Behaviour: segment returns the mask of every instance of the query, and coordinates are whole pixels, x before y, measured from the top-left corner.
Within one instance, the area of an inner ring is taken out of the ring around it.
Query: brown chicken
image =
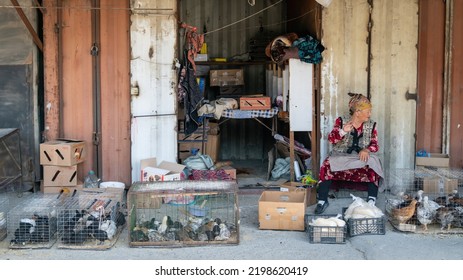
[[[449,203],[455,206],[463,206],[463,198],[457,196],[453,196],[449,198]]]
[[[401,223],[404,224],[411,219],[411,218],[415,213],[417,201],[416,199],[413,199],[408,206],[407,206],[400,208],[395,208],[391,210],[391,220],[397,223]]]

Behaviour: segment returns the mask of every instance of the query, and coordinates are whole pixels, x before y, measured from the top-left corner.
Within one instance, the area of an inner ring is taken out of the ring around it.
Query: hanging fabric
[[[179,101],[183,102],[185,113],[185,118],[184,122],[185,134],[188,135],[196,131],[201,123],[197,112],[201,105],[202,101],[204,98],[202,95],[198,84],[191,64],[187,58],[187,52],[185,49],[184,54],[184,61],[180,68],[178,85],[178,89]]]
[[[186,29],[185,46],[183,56],[183,62],[179,71],[178,88],[178,98],[179,102],[183,102],[185,113],[184,127],[185,129],[184,133],[188,135],[196,131],[201,124],[198,114],[198,110],[202,104],[204,98],[202,95],[195,75],[196,67],[194,60],[195,57],[202,47],[204,40],[204,35],[196,33],[197,28],[183,24],[181,26]]]

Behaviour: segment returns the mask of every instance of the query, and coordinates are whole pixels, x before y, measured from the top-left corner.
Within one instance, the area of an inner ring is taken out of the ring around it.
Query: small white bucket
[[[121,182],[109,181],[107,182],[101,182],[100,184],[100,188],[120,188],[125,189],[125,184]]]

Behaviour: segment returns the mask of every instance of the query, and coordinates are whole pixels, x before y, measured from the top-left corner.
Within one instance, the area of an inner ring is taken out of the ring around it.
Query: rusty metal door
[[[68,0],[62,2],[62,8],[59,16],[61,23],[59,44],[61,69],[62,69],[60,82],[62,108],[60,133],[62,137],[85,140],[87,144],[88,158],[78,169],[78,176],[82,179],[89,170],[94,170],[103,181],[123,181],[127,186],[131,184],[130,147],[129,43],[129,4],[127,0]]]
[[[463,66],[461,62],[463,59],[463,1],[457,1],[453,1],[452,22],[450,29],[450,34],[452,35],[450,43],[450,60],[449,67],[450,71],[449,80],[449,88],[450,96],[448,102],[450,111],[449,132],[449,142],[450,166],[456,168],[463,169],[463,85]]]
[[[450,167],[457,168],[463,168],[463,129],[461,125],[463,121],[463,113],[461,109],[463,103],[461,82],[462,78],[462,67],[460,62],[462,58],[463,43],[462,26],[463,5],[462,1],[448,1],[432,0],[419,2],[419,19],[418,68],[417,120],[416,129],[416,150],[424,149],[428,152],[450,154]]]

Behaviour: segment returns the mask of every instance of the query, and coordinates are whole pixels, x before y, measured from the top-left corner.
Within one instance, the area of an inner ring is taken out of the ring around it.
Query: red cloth
[[[196,28],[188,28],[187,32],[186,33],[186,41],[188,53],[188,59],[193,67],[194,71],[196,71],[196,67],[195,62],[194,60],[196,56],[200,51],[204,42],[204,34],[200,34],[196,33]]]
[[[191,175],[190,176],[190,180],[233,180],[230,176],[230,175],[226,173],[224,169],[221,169],[217,170],[193,170]]]

